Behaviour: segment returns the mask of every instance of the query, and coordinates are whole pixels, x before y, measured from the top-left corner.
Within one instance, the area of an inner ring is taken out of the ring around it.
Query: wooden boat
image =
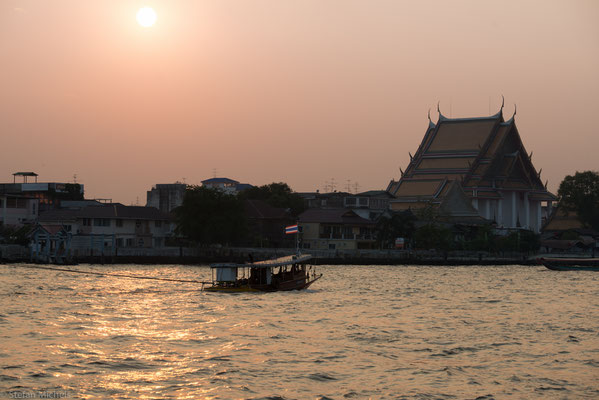
[[[540,258],[539,261],[547,268],[551,270],[562,271],[599,271],[599,258]]]
[[[300,290],[308,288],[312,283],[321,278],[323,274],[317,274],[312,266],[307,265],[312,256],[307,255],[293,255],[270,260],[244,264],[224,263],[210,265],[212,282],[204,282],[210,285],[202,289],[211,292],[266,292]]]

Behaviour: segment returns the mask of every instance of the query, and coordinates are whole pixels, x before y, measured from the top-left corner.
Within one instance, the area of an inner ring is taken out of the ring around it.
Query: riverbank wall
[[[29,260],[29,249],[24,248],[19,251],[11,249],[10,257],[2,257],[4,262],[34,262],[112,264],[167,264],[204,265],[214,263],[241,263],[271,259],[296,253],[294,248],[249,248],[227,247],[165,247],[163,248],[119,248],[114,252],[79,254],[57,260]],[[494,254],[478,251],[457,251],[443,252],[432,250],[312,250],[305,249],[301,252],[313,255],[312,264],[317,265],[515,265],[533,265],[537,263],[535,254],[515,253]]]

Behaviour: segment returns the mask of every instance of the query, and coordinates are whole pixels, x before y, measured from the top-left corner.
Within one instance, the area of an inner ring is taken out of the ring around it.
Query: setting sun
[[[153,26],[156,21],[157,17],[156,13],[155,12],[152,8],[148,7],[142,7],[144,8],[140,8],[137,14],[136,18],[139,24],[144,27],[149,27]]]

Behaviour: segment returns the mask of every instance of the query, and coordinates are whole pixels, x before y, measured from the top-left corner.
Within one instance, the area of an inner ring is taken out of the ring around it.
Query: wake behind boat
[[[307,265],[312,258],[309,254],[302,255],[298,254],[265,261],[255,262],[244,264],[227,263],[211,264],[211,271],[212,282],[207,282],[210,286],[204,288],[205,291],[214,292],[266,292],[300,290],[308,288],[312,283],[321,278],[323,274],[317,274],[312,266]]]
[[[539,261],[547,268],[551,270],[560,271],[599,271],[599,258],[540,258]]]

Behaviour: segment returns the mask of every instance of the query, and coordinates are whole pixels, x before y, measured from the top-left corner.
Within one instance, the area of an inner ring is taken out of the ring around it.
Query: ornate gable
[[[503,123],[484,154],[477,162],[476,166],[463,182],[464,187],[473,188],[487,187],[500,188],[514,188],[545,191],[545,189],[536,170],[532,164],[531,157],[527,154],[513,119]]]
[[[461,181],[467,176],[471,175],[474,168],[478,165],[477,161],[486,152],[496,135],[498,128],[503,122],[503,116],[501,112],[489,117],[449,119],[440,113],[437,124],[430,122],[424,137],[415,155],[410,155],[410,163],[398,182],[392,181],[387,188],[391,194],[397,197],[429,196],[438,197],[440,190],[430,190],[426,193],[413,193],[416,187],[423,187],[425,181],[433,185],[432,181],[438,183],[452,181]]]
[[[517,227],[520,216],[525,218],[523,225],[536,230],[540,228],[540,201],[552,201],[556,197],[546,190],[535,167],[523,144],[513,117],[506,122],[503,117],[502,108],[494,115],[486,117],[450,119],[440,114],[436,124],[429,120],[429,125],[418,149],[414,155],[410,154],[410,162],[405,172],[400,167],[401,175],[399,181],[391,181],[387,189],[396,199],[391,202],[392,209],[418,208],[428,204],[435,204],[444,209],[467,216],[476,212],[488,219],[495,217],[500,225]]]

